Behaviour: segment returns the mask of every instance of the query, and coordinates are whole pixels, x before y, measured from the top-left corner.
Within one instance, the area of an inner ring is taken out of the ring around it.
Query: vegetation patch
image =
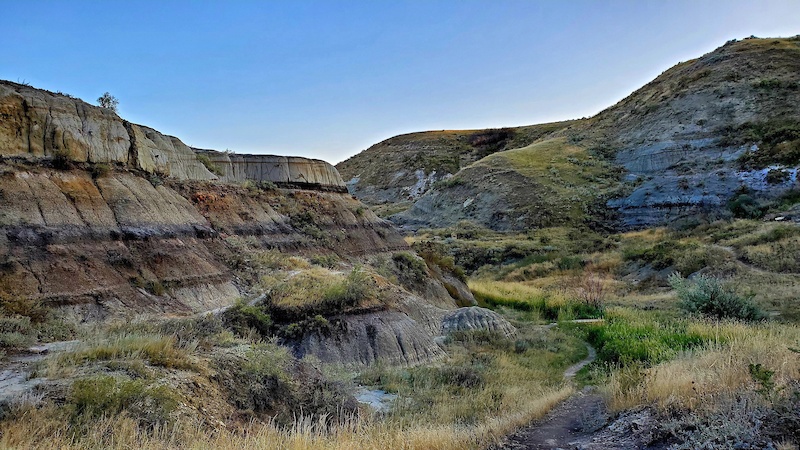
[[[99,339],[85,343],[80,347],[73,351],[62,353],[57,356],[57,366],[62,367],[75,366],[96,361],[104,361],[125,359],[130,360],[142,359],[154,366],[159,366],[167,368],[196,370],[197,366],[187,351],[177,346],[173,337],[154,334],[132,333],[120,333],[105,339]]]
[[[741,145],[747,143],[756,143],[759,147],[757,151],[748,151],[738,160],[744,168],[763,168],[774,164],[795,165],[800,164],[800,123],[788,120],[772,120],[770,121],[745,123],[737,128],[728,130],[724,134],[728,137],[722,140],[723,145]]]
[[[67,407],[71,410],[72,424],[84,429],[89,427],[96,421],[103,418],[115,416],[123,412],[135,419],[144,429],[151,429],[157,426],[164,426],[172,421],[171,416],[178,406],[179,400],[176,394],[165,385],[148,385],[145,381],[105,375],[98,375],[77,380],[71,386]]]
[[[686,280],[676,273],[669,277],[669,283],[677,292],[680,302],[679,307],[691,313],[698,313],[718,319],[758,320],[764,317],[764,313],[754,304],[750,298],[739,295],[729,286],[724,285],[720,280],[702,274],[690,280]]]
[[[519,283],[510,282],[479,280],[471,280],[469,286],[479,304],[491,307],[505,307],[532,313],[540,320],[551,321],[559,321],[575,319],[595,318],[603,316],[603,305],[592,302],[580,301],[544,291],[540,289]]]
[[[573,326],[586,340],[596,348],[599,361],[612,364],[651,366],[674,358],[681,352],[698,346],[706,341],[706,337],[692,332],[688,327],[689,322],[684,320],[670,319],[653,313],[639,312],[617,308],[607,311],[604,323]]]

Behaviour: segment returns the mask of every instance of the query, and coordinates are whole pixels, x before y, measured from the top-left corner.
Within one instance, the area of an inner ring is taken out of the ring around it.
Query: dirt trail
[[[507,438],[505,442],[495,449],[520,450],[527,450],[579,448],[580,442],[588,440],[594,432],[606,424],[607,416],[603,399],[591,389],[584,389],[559,405],[541,420],[518,431]]]
[[[606,450],[649,449],[654,450],[666,448],[666,444],[655,438],[658,421],[651,410],[644,409],[622,413],[612,421],[603,399],[592,386],[588,386],[551,410],[544,418],[529,425],[508,436],[501,442],[491,447],[491,450],[533,450],[556,449]],[[585,359],[567,369],[564,374],[565,381],[573,378],[578,371],[596,359],[596,350],[586,343],[589,354]]]
[[[587,436],[606,422],[606,413],[603,399],[591,389],[584,389],[555,408],[542,420],[525,428],[510,436],[502,446],[495,448],[502,449],[547,449],[568,447],[570,443]],[[588,357],[566,369],[564,379],[572,379],[578,371],[595,360],[597,355],[595,350],[589,343],[584,343],[588,351]],[[600,423],[594,423],[599,417]]]
[[[574,377],[582,368],[590,364],[596,359],[597,355],[595,350],[592,346],[587,343],[584,343],[588,351],[588,356],[583,360],[571,366],[565,371],[564,376],[565,379],[570,379]]]
[[[578,442],[587,440],[596,431],[607,423],[607,413],[603,399],[595,393],[593,388],[586,388],[560,404],[541,420],[526,427],[507,437],[503,443],[492,448],[514,450],[527,449],[531,450],[565,448],[577,448]],[[590,344],[584,342],[589,355],[581,361],[569,367],[564,373],[564,380],[573,379],[578,371],[595,360],[597,356],[596,351]],[[599,322],[603,319],[591,319],[573,322]],[[550,324],[547,328],[552,328],[558,324]]]

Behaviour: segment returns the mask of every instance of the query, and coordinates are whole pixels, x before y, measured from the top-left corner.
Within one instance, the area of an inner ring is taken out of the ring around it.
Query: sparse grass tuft
[[[151,365],[177,369],[197,370],[197,366],[187,351],[176,346],[174,337],[154,334],[128,333],[123,333],[105,338],[98,337],[94,340],[85,342],[75,350],[55,355],[56,367],[60,368],[80,365],[97,361],[145,359]]]

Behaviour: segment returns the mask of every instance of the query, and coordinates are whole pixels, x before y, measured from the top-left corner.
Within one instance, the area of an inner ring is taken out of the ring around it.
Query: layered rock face
[[[717,214],[740,187],[748,187],[757,197],[773,198],[797,186],[797,161],[783,160],[778,156],[760,168],[741,164],[741,158],[749,152],[756,154],[763,151],[763,141],[787,139],[783,145],[789,145],[800,118],[800,37],[786,39],[749,39],[733,41],[697,59],[678,64],[612,107],[586,122],[583,136],[616,151],[616,162],[629,172],[627,180],[635,186],[629,195],[610,204],[619,209],[626,227],[640,227],[666,223],[705,212]],[[782,180],[769,180],[766,175],[771,169],[787,174]]]
[[[310,187],[323,188],[340,192],[346,192],[345,185],[336,169],[325,161],[296,157],[238,154],[196,149],[199,154],[207,156],[218,169],[220,180],[230,182],[242,182],[247,180],[258,181],[267,181],[281,185],[292,185],[302,187]]]
[[[181,179],[209,180],[216,178],[197,159],[191,149],[176,138],[164,135],[152,129],[124,121],[108,109],[95,107],[77,99],[13,83],[1,81],[0,89],[0,155],[33,159],[45,157],[58,157],[78,162],[121,164],[153,173],[159,173]]]
[[[247,180],[327,188],[337,191],[346,191],[344,183],[335,168],[326,162],[307,158],[264,155],[242,155],[204,150],[198,150],[209,157],[222,175],[217,176],[199,161],[194,150],[175,137],[165,135],[151,128],[124,121],[110,110],[93,106],[78,99],[0,80],[0,155],[34,160],[38,158],[64,158],[72,161],[94,163],[113,163],[181,180],[218,180],[232,182],[241,182]]]
[[[336,169],[323,161],[301,158],[230,154],[206,151],[216,175],[179,139],[121,120],[114,113],[65,96],[7,82],[0,82],[0,297],[34,299],[80,321],[149,314],[190,315],[229,306],[238,298],[255,295],[262,272],[258,260],[266,252],[278,252],[285,256],[335,255],[344,265],[358,265],[372,257],[410,248],[389,222],[380,219],[348,194]],[[359,311],[342,317],[350,326],[334,338],[318,336],[305,343],[302,352],[342,362],[369,363],[379,360],[400,364],[414,364],[444,355],[433,339],[441,332],[441,316],[455,304],[442,286],[432,279],[434,298],[426,299],[397,287],[403,306]],[[247,181],[271,181],[280,187],[242,182]]]

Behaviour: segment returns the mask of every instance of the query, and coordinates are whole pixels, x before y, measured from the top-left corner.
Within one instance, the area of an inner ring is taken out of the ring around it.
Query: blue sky
[[[465,129],[522,125],[589,116],[614,103],[676,63],[702,55],[734,38],[800,35],[800,1],[587,1],[469,1],[192,1],[7,1],[3,2],[4,41],[0,77],[54,91],[62,91],[92,102],[106,90],[119,98],[121,117],[178,137],[191,146],[248,153],[302,155],[337,162],[395,134],[435,129]]]

